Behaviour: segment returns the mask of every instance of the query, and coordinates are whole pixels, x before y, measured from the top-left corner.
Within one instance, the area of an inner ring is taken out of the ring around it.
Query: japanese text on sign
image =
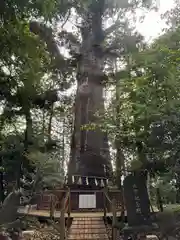
[[[133,188],[133,190],[135,198],[133,199],[135,199],[136,209],[136,213],[141,213],[139,214],[143,213],[141,211],[140,203],[140,199],[138,193],[138,189],[136,185],[134,183]]]

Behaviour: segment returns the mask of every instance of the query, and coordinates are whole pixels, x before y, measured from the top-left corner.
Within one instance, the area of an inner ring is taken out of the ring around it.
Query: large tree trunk
[[[110,157],[109,153],[107,137],[107,133],[102,132],[99,126],[98,119],[95,115],[97,111],[104,112],[103,86],[102,82],[104,74],[103,71],[104,65],[104,61],[102,53],[100,46],[103,40],[100,35],[102,35],[102,12],[104,1],[101,1],[101,3],[94,1],[89,9],[89,16],[87,13],[86,15],[82,29],[81,59],[78,66],[77,82],[78,84],[76,97],[75,104],[75,113],[74,130],[72,140],[71,153],[71,157],[69,165],[69,174],[70,176],[80,171],[80,167],[84,161],[82,156],[87,151],[106,158],[106,162],[101,164],[99,162],[99,175],[102,175],[104,171],[104,165],[110,172],[111,168]],[[85,124],[91,124],[95,122],[96,128],[91,130],[86,128],[82,130],[82,126]],[[98,8],[97,3],[101,9],[98,11],[94,10]],[[96,166],[92,166],[92,172],[94,167]],[[98,172],[95,173],[98,175]]]
[[[98,128],[93,131],[81,131],[81,125],[95,122],[98,127],[98,118],[93,115],[99,110],[103,111],[104,107],[103,92],[103,86],[102,81],[105,80],[103,71],[104,69],[104,58],[105,52],[102,45],[106,36],[111,33],[116,25],[105,31],[103,31],[102,21],[103,15],[107,5],[105,0],[99,0],[90,2],[89,6],[86,10],[83,3],[78,5],[76,10],[82,19],[81,32],[81,43],[80,54],[75,52],[75,56],[78,57],[77,76],[77,84],[78,86],[75,103],[75,111],[74,130],[72,135],[71,150],[71,155],[68,170],[69,176],[78,172],[80,167],[84,162],[82,159],[83,153],[88,151],[97,155],[101,155],[98,163],[100,165],[99,169],[100,175],[104,172],[112,172],[112,167],[110,161],[110,156],[108,147],[107,134],[103,132]],[[35,34],[45,41],[50,52],[59,62],[62,62],[62,58],[59,52],[56,42],[53,37],[53,35],[46,26],[37,22],[30,22],[30,30]],[[80,90],[84,82],[87,82],[89,93],[84,96]],[[101,156],[105,156],[106,160],[104,164],[104,160]],[[106,166],[107,171],[104,171],[104,165]],[[96,168],[96,166],[92,166],[92,170]],[[77,41],[79,46],[79,41]]]

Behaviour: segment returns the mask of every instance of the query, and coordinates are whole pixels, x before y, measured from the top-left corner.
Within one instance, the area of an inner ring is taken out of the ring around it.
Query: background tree
[[[169,29],[166,33],[157,39],[149,46],[145,45],[142,41],[136,51],[129,50],[131,48],[125,48],[130,51],[123,60],[120,68],[116,63],[116,70],[114,75],[108,85],[116,81],[115,94],[113,90],[111,103],[107,109],[107,113],[103,115],[106,119],[102,126],[109,132],[110,138],[117,153],[117,159],[115,165],[117,180],[120,179],[120,173],[126,174],[127,169],[135,170],[142,169],[147,170],[153,176],[163,174],[168,170],[171,174],[171,179],[173,182],[173,190],[175,185],[174,180],[178,183],[178,173],[177,172],[179,145],[178,141],[179,137],[179,119],[179,91],[178,93],[179,84],[179,26],[174,24],[173,29]],[[119,140],[119,144],[117,144],[117,135]],[[173,10],[169,14],[173,15]],[[119,145],[119,153],[117,150]],[[168,178],[163,178],[163,181]]]
[[[61,122],[64,121],[65,115],[63,118],[62,113],[68,99],[59,102],[59,92],[64,90],[65,77],[60,79],[60,72],[56,71],[55,62],[47,45],[37,36],[31,33],[29,26],[30,19],[39,18],[45,23],[51,24],[56,18],[60,19],[64,17],[66,12],[66,7],[62,4],[62,10],[56,1],[46,1],[41,3],[31,2],[22,3],[18,1],[11,3],[6,3],[2,4],[0,17],[1,25],[0,29],[1,41],[1,45],[0,50],[1,54],[0,61],[0,82],[1,88],[0,95],[1,107],[0,126],[1,150],[0,155],[1,159],[0,163],[1,167],[0,179],[1,201],[3,201],[5,193],[4,188],[4,180],[9,186],[14,180],[18,188],[20,187],[20,180],[26,171],[30,172],[34,172],[36,168],[32,164],[28,157],[34,152],[40,151],[42,153],[47,153],[48,157],[55,158],[55,153],[60,150],[57,147],[62,143],[57,143],[60,133],[56,133],[53,128],[56,123],[57,117],[61,116]],[[61,166],[61,159],[59,159],[59,165]]]

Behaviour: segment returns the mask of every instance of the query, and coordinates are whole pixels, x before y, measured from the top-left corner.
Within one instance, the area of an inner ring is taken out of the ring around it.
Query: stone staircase
[[[71,226],[69,231],[67,239],[70,240],[107,240],[109,239],[107,234],[105,225],[103,219],[100,217],[79,217],[75,218],[74,218]]]

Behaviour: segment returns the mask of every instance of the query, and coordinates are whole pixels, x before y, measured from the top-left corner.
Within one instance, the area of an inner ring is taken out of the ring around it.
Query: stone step
[[[92,217],[88,218],[86,217],[82,218],[78,218],[76,217],[75,216],[74,221],[80,221],[78,222],[85,221],[102,221],[102,218],[94,217],[90,218]]]
[[[83,220],[81,221],[88,220],[98,220],[102,221],[102,218],[100,217],[75,217],[74,219],[79,221]]]
[[[108,240],[108,236],[107,234],[105,225],[102,218],[97,217],[84,217],[82,218],[74,218],[69,232],[68,239],[69,240]]]
[[[104,225],[104,222],[101,220],[83,220],[85,221],[81,220],[80,221],[78,220],[73,220],[73,223],[71,224],[76,225]]]
[[[87,229],[85,228],[99,229],[104,228],[104,224],[94,224],[96,225],[92,224],[91,225],[87,224],[86,225],[84,224],[85,225],[79,224],[75,224],[77,225],[72,224],[71,227],[71,229],[80,229],[84,228]]]
[[[76,226],[80,225],[78,226],[85,226],[83,225],[92,226],[90,225],[99,226],[104,226],[104,223],[102,222],[74,222],[76,223],[72,223],[72,225]]]
[[[71,227],[70,234],[87,234],[87,233],[91,234],[95,233],[93,234],[106,234],[106,229],[104,228],[95,228],[97,229],[91,228],[86,228],[76,229],[72,228]]]
[[[68,240],[82,240],[86,239],[87,240],[108,240],[108,238],[107,234],[83,234],[71,235],[71,233],[68,237]]]

